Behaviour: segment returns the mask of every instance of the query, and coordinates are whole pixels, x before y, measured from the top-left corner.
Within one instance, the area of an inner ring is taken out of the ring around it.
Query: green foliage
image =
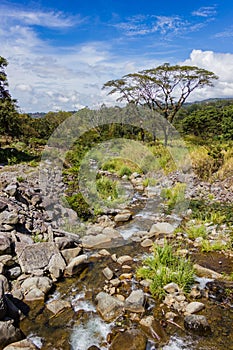
[[[23,162],[29,162],[33,160],[33,159],[37,159],[37,156],[28,152],[29,151],[21,151],[15,148],[8,147],[6,148],[0,148],[0,163],[6,163],[4,164],[12,165],[17,164]]]
[[[219,240],[211,242],[208,240],[203,240],[201,243],[201,251],[204,252],[220,251],[229,249],[230,247],[231,249],[231,245],[229,242],[228,244],[224,242]]]
[[[189,226],[186,228],[186,232],[187,232],[189,238],[191,239],[195,239],[199,237],[205,238],[207,237],[207,233],[206,228],[204,225],[200,225],[196,226]]]
[[[117,181],[114,181],[105,176],[101,176],[98,180],[97,178],[96,185],[97,191],[102,199],[106,199],[104,200],[111,198],[109,199],[113,200],[118,198],[117,184]]]
[[[77,212],[79,218],[86,220],[90,219],[92,216],[89,206],[84,199],[81,193],[77,193],[70,196],[67,196],[66,199],[71,208]]]
[[[191,286],[194,282],[194,271],[193,266],[190,260],[180,257],[176,256],[173,252],[172,246],[165,242],[163,247],[157,246],[159,245],[154,245],[154,251],[153,255],[147,257],[143,262],[143,266],[137,269],[137,276],[140,278],[147,279],[151,281],[150,290],[153,296],[162,299],[166,293],[163,288],[167,284],[171,282],[177,283],[184,292],[188,292]]]
[[[168,210],[169,214],[175,207],[179,209],[180,208],[181,209],[185,203],[186,202],[185,197],[186,184],[182,183],[177,183],[176,185],[171,188],[165,188],[161,190],[161,197],[165,199],[166,199],[167,212]]]
[[[127,175],[125,176],[130,176],[132,174],[132,170],[127,166],[122,166],[118,172],[118,176],[123,177],[121,176]]]

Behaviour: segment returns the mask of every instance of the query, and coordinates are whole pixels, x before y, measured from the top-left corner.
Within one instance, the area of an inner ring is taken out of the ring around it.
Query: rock
[[[176,283],[172,282],[163,287],[164,289],[167,293],[171,294],[179,292],[179,290],[180,290],[178,285]]]
[[[125,264],[125,263],[133,260],[131,256],[127,255],[123,255],[125,256],[122,256],[117,259],[117,263],[121,265]]]
[[[191,314],[196,313],[200,311],[205,308],[205,305],[203,303],[199,302],[192,302],[187,305],[185,310],[187,314]]]
[[[11,252],[11,240],[8,235],[7,233],[0,233],[0,255],[6,254],[10,254]]]
[[[112,286],[117,287],[121,284],[121,281],[117,278],[113,279],[111,279],[110,282]]]
[[[7,203],[6,203],[1,200],[0,201],[0,212],[1,212],[7,209],[8,207]]]
[[[18,341],[22,339],[22,335],[19,329],[16,328],[13,324],[14,321],[12,320],[8,320],[6,321],[0,321],[0,343],[2,348],[14,342]]]
[[[166,320],[168,320],[173,321],[176,316],[177,318],[177,314],[173,312],[169,311],[171,312],[167,312],[165,315]]]
[[[7,210],[6,210],[1,213],[0,214],[0,224],[14,225],[18,223],[19,223],[19,217],[17,212],[15,211],[11,211],[11,212]]]
[[[36,270],[41,269],[48,269],[48,266],[53,255],[60,255],[60,253],[55,243],[45,242],[41,242],[43,243],[37,243],[30,245],[26,245],[16,244],[16,251],[19,263],[23,272],[26,273],[33,273],[35,269]],[[63,261],[62,257],[61,258]]]
[[[170,223],[166,222],[159,222],[157,223],[152,225],[149,232],[151,233],[160,234],[158,233],[165,234],[169,234],[173,233],[175,229]]]
[[[70,302],[63,300],[54,300],[46,304],[47,309],[52,312],[52,313],[56,315],[57,314],[61,312],[67,308],[71,308],[71,306]]]
[[[12,197],[15,196],[15,195],[17,191],[17,185],[15,184],[10,184],[4,189],[4,193],[5,192],[10,196]]]
[[[56,244],[60,251],[61,250],[66,248],[70,248],[72,246],[73,242],[72,238],[64,237],[55,237],[55,239],[54,240]]]
[[[99,252],[100,255],[103,256],[110,256],[111,255],[109,251],[105,249],[101,249]]]
[[[147,339],[145,335],[140,331],[136,329],[131,329],[122,333],[118,333],[113,340],[112,344],[110,345],[109,350],[121,350],[125,349],[130,350],[144,350],[146,349]]]
[[[107,280],[111,280],[113,276],[113,271],[108,267],[107,267],[102,271]]]
[[[30,277],[23,281],[23,282],[21,286],[22,291],[26,300],[37,300],[44,299],[45,296],[51,288],[52,286],[52,281],[47,277]]]
[[[144,306],[144,294],[142,290],[136,290],[132,291],[128,298],[125,301],[125,310],[127,310],[131,312],[140,313],[145,311]]]
[[[198,276],[203,277],[211,278],[216,279],[224,279],[223,275],[214,271],[204,267],[198,264],[194,264],[194,268]]]
[[[104,292],[100,292],[97,296],[96,298],[98,302],[97,306],[97,310],[100,314],[103,319],[108,322],[112,321],[119,317],[119,316],[123,314],[124,307],[124,303],[118,299],[114,297],[113,297],[108,294]]]
[[[155,320],[153,316],[145,316],[139,322],[143,330],[148,336],[160,341],[166,338],[166,335],[160,323],[156,320]]]
[[[88,258],[86,254],[83,254],[79,256],[71,260],[71,261],[65,269],[64,274],[65,277],[71,276],[78,273],[86,267],[88,263]]]
[[[82,237],[81,240],[82,245],[84,248],[91,249],[99,248],[103,247],[107,245],[111,242],[111,237],[108,237],[108,236],[101,233],[96,236],[92,235]]]
[[[61,253],[67,264],[69,264],[71,260],[79,255],[82,249],[79,247],[75,247],[77,248],[73,248],[61,250]]]
[[[50,273],[52,280],[55,281],[60,277],[62,276],[63,272],[66,267],[66,264],[63,258],[60,253],[58,254],[53,254],[51,258],[48,265],[48,269]]]
[[[0,284],[3,283],[3,287],[4,293],[6,293],[10,291],[8,280],[4,275],[0,274]]]
[[[184,319],[184,327],[188,330],[190,330],[201,335],[206,335],[210,333],[211,331],[210,325],[209,324],[205,316],[201,315],[186,315]]]
[[[191,292],[190,290],[189,296],[195,299],[201,298],[202,294],[200,290],[199,286],[195,285],[191,288]]]
[[[22,272],[20,267],[18,266],[8,269],[8,274],[10,279],[16,279],[20,276]]]
[[[132,213],[128,211],[122,213],[120,213],[115,216],[114,221],[117,222],[125,222],[129,221],[132,217]]]
[[[153,246],[154,243],[153,242],[151,239],[148,238],[146,239],[141,242],[141,246],[144,247],[144,248]]]
[[[29,339],[24,339],[18,342],[15,342],[5,347],[3,350],[35,350],[40,349],[34,345]]]

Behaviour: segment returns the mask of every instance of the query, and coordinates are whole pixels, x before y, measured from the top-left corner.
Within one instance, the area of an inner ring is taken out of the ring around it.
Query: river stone
[[[166,338],[166,334],[164,330],[159,321],[155,320],[156,319],[152,316],[145,316],[139,322],[141,326],[143,331],[149,336],[147,337],[152,337],[157,340],[165,339]]]
[[[71,276],[78,273],[86,267],[88,262],[88,258],[86,254],[83,254],[79,256],[72,259],[71,261],[65,269],[64,274],[66,277]]]
[[[97,306],[97,310],[100,314],[103,319],[108,322],[115,320],[118,317],[123,314],[124,307],[124,303],[118,299],[114,297],[113,297],[108,294],[104,292],[100,292],[96,297],[96,298],[98,302]]]
[[[188,314],[192,314],[200,311],[205,308],[205,305],[203,303],[199,302],[190,302],[186,307],[185,312]]]
[[[152,225],[150,229],[150,233],[154,233],[157,234],[155,233],[169,234],[173,233],[175,229],[170,223],[166,222],[159,222],[157,223]]]
[[[132,217],[132,213],[127,211],[127,212],[120,213],[115,216],[114,221],[117,222],[124,222],[129,221]]]
[[[47,277],[30,277],[23,281],[23,282],[21,286],[22,291],[26,300],[37,300],[44,299],[45,296],[51,288],[52,286],[52,281]]]
[[[51,311],[55,315],[61,312],[67,308],[71,308],[71,306],[70,302],[63,300],[54,300],[46,304],[47,309]]]
[[[205,316],[201,315],[186,315],[184,319],[184,327],[188,330],[190,330],[201,335],[205,335],[210,333],[211,331],[210,325],[209,324]]]
[[[2,348],[14,342],[18,341],[22,339],[22,335],[19,329],[16,328],[13,324],[14,320],[9,320],[5,321],[0,321],[0,344]]]
[[[0,233],[0,255],[2,255],[6,254],[11,253],[11,240],[7,234],[8,233]]]
[[[144,300],[144,294],[142,290],[135,290],[133,291],[132,291],[128,298],[125,301],[125,309],[131,312],[140,313],[145,311],[144,306],[143,308]]]
[[[104,275],[107,280],[111,280],[113,276],[114,275],[112,270],[108,267],[107,267],[102,271]]]
[[[37,243],[30,245],[25,245],[17,244],[16,242],[16,251],[19,263],[23,272],[26,273],[32,273],[35,271],[33,270],[45,269],[48,267],[50,260],[54,254],[60,255],[60,253],[55,243],[47,242],[43,242],[41,243]]]
[[[27,339],[24,339],[18,342],[15,342],[3,348],[5,349],[2,350],[35,350],[40,349],[34,345],[31,341]]]
[[[17,191],[17,185],[15,184],[10,184],[4,189],[4,193],[5,192],[10,196],[12,197],[15,196],[15,195]]]
[[[150,239],[148,238],[146,239],[141,242],[141,246],[144,247],[144,248],[153,246],[154,242]]]
[[[109,346],[109,350],[125,350],[123,349],[132,350],[145,350],[146,348],[147,343],[147,339],[145,335],[140,331],[136,329],[131,329],[122,333],[118,333],[114,339],[110,347]]]
[[[50,273],[52,279],[55,281],[62,275],[65,268],[66,268],[66,264],[63,258],[60,253],[58,254],[53,254],[51,258],[48,265],[48,269]]]
[[[167,293],[171,294],[179,292],[179,287],[176,283],[172,282],[168,284],[163,287],[164,289]]]
[[[73,258],[77,257],[78,256],[82,249],[80,247],[76,247],[76,248],[65,249],[61,250],[61,253],[67,264],[69,264]]]
[[[127,255],[123,255],[125,256],[121,256],[117,259],[117,263],[121,265],[126,264],[124,263],[129,262],[133,260],[131,256]]]

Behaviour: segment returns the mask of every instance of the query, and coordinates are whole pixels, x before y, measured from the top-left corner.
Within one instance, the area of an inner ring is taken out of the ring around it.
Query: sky
[[[115,96],[107,96],[107,91],[102,89],[103,84],[109,80],[121,78],[125,74],[136,72],[143,69],[153,68],[166,62],[173,64],[186,64],[201,67],[211,71],[220,76],[214,88],[203,88],[192,93],[190,101],[200,100],[217,97],[233,97],[233,7],[232,0],[203,1],[171,0],[49,0],[30,1],[22,0],[7,1],[1,0],[0,5],[0,55],[8,60],[7,74],[11,96],[17,99],[21,112],[42,112],[62,110],[77,110],[84,107],[97,108],[104,103],[108,106],[115,104]]]

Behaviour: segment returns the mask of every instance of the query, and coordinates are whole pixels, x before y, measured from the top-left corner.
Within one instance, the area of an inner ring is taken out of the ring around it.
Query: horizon
[[[51,0],[49,6],[42,0],[37,3],[25,0],[4,1],[0,4],[0,39],[2,43],[0,54],[8,60],[7,74],[9,83],[9,90],[13,98],[17,99],[21,111],[29,113],[64,110],[78,110],[87,106],[92,109],[100,107],[103,103],[108,106],[117,105],[115,96],[109,96],[101,88],[106,81],[120,78],[126,74],[136,72],[143,69],[155,67],[164,63],[197,66],[214,72],[219,78],[214,88],[206,87],[195,91],[186,102],[191,102],[214,98],[233,98],[233,50],[232,46],[233,30],[232,22],[233,8],[230,0],[225,1],[223,6],[219,1],[198,1],[188,4],[183,0],[176,4],[170,0],[165,3],[155,3],[148,0],[140,0],[136,3],[131,0],[117,2],[110,0],[107,5],[101,0],[82,2],[78,0],[70,3],[57,4],[56,0]]]

